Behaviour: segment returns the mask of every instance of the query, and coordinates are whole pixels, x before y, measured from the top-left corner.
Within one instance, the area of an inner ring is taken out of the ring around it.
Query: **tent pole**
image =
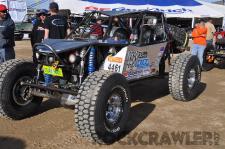
[[[225,17],[224,15],[223,20],[222,28],[225,29]]]
[[[195,20],[194,16],[192,19],[192,28],[194,28]]]

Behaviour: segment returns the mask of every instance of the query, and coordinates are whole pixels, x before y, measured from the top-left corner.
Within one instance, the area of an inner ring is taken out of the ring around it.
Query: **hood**
[[[81,48],[87,46],[94,45],[99,41],[94,41],[80,40],[78,41],[74,40],[58,39],[47,39],[45,40],[41,43],[40,44],[36,44],[36,48],[34,48],[40,52],[48,53],[52,53],[51,49],[50,49],[51,47],[54,51],[54,53],[61,53],[69,51],[74,49]]]

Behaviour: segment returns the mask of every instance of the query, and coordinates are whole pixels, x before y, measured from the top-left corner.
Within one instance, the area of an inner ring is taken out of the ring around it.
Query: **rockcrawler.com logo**
[[[180,145],[184,146],[187,145],[206,146],[217,146],[219,145],[220,137],[219,133],[215,132],[201,131],[195,131],[191,132],[189,131],[183,132],[179,131],[175,132],[166,132],[158,133],[160,132],[151,131],[149,132],[146,131],[142,132],[138,132],[140,133],[135,132],[118,141],[119,144],[124,145],[153,145],[157,146]]]

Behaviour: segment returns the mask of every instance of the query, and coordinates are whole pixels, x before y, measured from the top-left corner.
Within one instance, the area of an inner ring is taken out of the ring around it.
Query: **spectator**
[[[51,16],[47,18],[44,24],[45,30],[45,34],[44,38],[47,39],[47,38],[56,39],[64,39],[69,33],[68,24],[66,18],[60,15],[58,15],[59,9],[58,4],[54,2],[53,2],[49,4],[49,9]]]
[[[212,19],[209,19],[205,25],[205,26],[207,29],[207,33],[206,40],[208,45],[213,45],[213,40],[214,34],[216,31],[216,30],[212,22]]]
[[[120,27],[119,18],[118,17],[114,17],[112,22],[112,26],[115,27]]]
[[[98,39],[103,37],[104,32],[103,31],[103,27],[100,25],[102,25],[102,21],[99,17],[96,21],[96,22],[92,27],[91,25],[90,38],[93,39]]]
[[[14,48],[15,45],[14,36],[15,25],[8,12],[8,10],[6,6],[2,4],[0,4],[0,46],[1,56],[0,56],[2,60],[3,61],[16,58],[15,57],[15,53]]]
[[[197,55],[200,61],[201,66],[203,63],[203,57],[204,51],[206,47],[206,38],[207,30],[205,26],[205,23],[202,21],[201,20],[199,24],[198,22],[195,26],[195,27],[192,32],[193,41],[192,54],[193,55]]]
[[[44,23],[46,18],[48,15],[48,11],[44,9],[40,10],[37,14],[37,16],[38,18],[33,27],[31,35],[31,44],[33,48],[34,44],[42,42],[42,41],[44,38],[45,31],[44,27]]]

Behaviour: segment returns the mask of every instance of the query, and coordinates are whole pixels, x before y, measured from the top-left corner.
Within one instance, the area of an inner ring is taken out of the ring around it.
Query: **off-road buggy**
[[[214,67],[222,69],[225,69],[225,31],[219,31],[214,34],[215,40],[215,46],[208,44],[204,52],[204,64],[205,70],[209,70]]]
[[[204,60],[204,66],[206,70],[209,70],[214,67],[222,69],[225,69],[225,48],[216,48],[210,45],[205,49]]]
[[[225,31],[221,30],[222,31],[219,31],[215,33],[215,37],[216,41],[215,40],[216,44],[215,42],[216,46],[216,49],[221,49],[221,48],[225,49]]]
[[[72,33],[67,40],[45,40],[43,43],[35,45],[34,49],[36,57],[35,62],[17,59],[8,61],[4,63],[0,66],[0,115],[7,118],[14,119],[22,119],[32,115],[40,105],[43,98],[54,98],[61,99],[62,105],[66,106],[71,105],[75,105],[75,125],[82,136],[90,140],[100,143],[111,143],[117,140],[124,130],[128,117],[131,99],[129,87],[129,82],[151,77],[164,76],[169,71],[169,90],[174,99],[183,101],[187,101],[191,100],[197,96],[197,89],[200,83],[201,74],[199,61],[197,57],[185,52],[177,55],[170,66],[168,60],[171,51],[170,47],[171,39],[168,38],[168,33],[163,13],[146,11],[138,11],[134,12],[126,11],[105,11],[103,12],[94,12],[87,14]],[[103,18],[104,35],[102,39],[90,39],[90,27],[97,16]],[[114,24],[115,17],[117,17],[117,25]]]

